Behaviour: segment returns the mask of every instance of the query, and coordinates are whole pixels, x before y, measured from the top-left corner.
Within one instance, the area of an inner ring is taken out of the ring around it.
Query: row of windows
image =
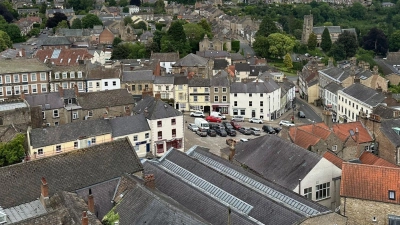
[[[112,84],[112,86],[116,86],[116,81],[113,81]],[[107,81],[103,84],[107,87],[108,86],[108,82]]]
[[[204,96],[204,100],[205,102],[209,102],[210,100],[210,96]],[[219,102],[219,98],[220,100],[219,96],[214,96],[214,102]],[[227,96],[222,96],[222,102],[227,102]],[[198,102],[198,96],[193,96],[193,100],[194,102]],[[182,96],[183,98],[183,95]]]
[[[249,93],[248,95],[249,97],[253,97],[253,94],[255,96],[258,94]],[[259,93],[259,96],[262,97],[263,97],[263,93]],[[233,97],[237,97],[237,93],[232,94],[235,96]]]
[[[13,74],[15,75],[4,75],[4,82],[5,84],[16,83],[25,82],[29,82],[28,79],[29,75],[27,74],[21,74],[23,75],[17,74]],[[31,73],[30,76],[30,80],[31,82],[38,81],[36,73]],[[47,74],[43,72],[44,73],[40,73],[40,81],[45,81],[47,80],[46,75],[47,77]],[[2,85],[3,81],[3,76],[0,75],[0,82]]]
[[[163,139],[162,136],[163,138],[162,131],[158,131],[157,135],[158,139],[159,140]],[[176,137],[176,129],[172,129],[172,136],[173,138]]]
[[[62,74],[61,72],[62,76],[62,79],[67,79],[68,77],[68,73],[67,72],[63,72]],[[55,79],[60,79],[60,73],[59,72],[56,72],[55,75]],[[75,78],[75,72],[71,72],[69,73],[70,77],[69,78]],[[78,71],[77,74],[77,78],[82,78],[82,72]]]
[[[174,118],[172,119],[171,120],[171,124],[169,125],[176,125],[176,119]],[[157,121],[157,127],[162,127],[162,121],[160,120],[161,121]]]
[[[253,101],[249,101],[249,106],[253,106]],[[234,101],[234,106],[237,106],[238,104],[238,102],[236,101]],[[263,106],[263,101],[260,101],[260,106]]]
[[[315,186],[316,191],[315,194],[315,198],[316,200],[320,200],[331,197],[330,196],[330,182],[325,183],[321,184]],[[303,196],[309,199],[312,199],[312,193],[313,195],[312,188],[313,187],[308,187],[303,190]]]
[[[62,84],[61,82],[62,88],[64,89],[73,88],[75,87],[75,83],[73,82],[67,83],[69,82],[63,82]],[[77,82],[76,84],[78,88],[78,90],[83,90],[83,82]],[[54,87],[55,91],[58,91],[58,87],[60,84],[60,83],[54,83]]]
[[[96,144],[96,137],[92,137],[90,141],[88,141],[88,145]],[[61,153],[62,152],[62,148],[61,145],[56,145],[56,148],[55,149],[57,153]],[[44,154],[44,152],[42,148],[40,149],[38,149],[37,153],[39,156]],[[74,149],[80,148],[79,147],[79,143],[80,142],[76,141],[74,143]]]
[[[22,93],[28,94],[31,93],[38,93],[38,88],[38,84],[32,84],[33,85],[12,86],[14,87],[10,86],[5,87],[5,90],[1,87],[0,88],[0,96],[6,96],[19,95]],[[41,91],[42,93],[47,92],[47,84],[40,84],[39,86],[41,89]],[[29,86],[30,86],[30,90],[29,91]],[[5,91],[5,93],[3,92]]]
[[[138,141],[138,135],[134,135],[133,137],[133,141],[136,141],[134,142]],[[145,139],[148,139],[149,137],[149,133],[145,133]]]
[[[355,115],[353,111],[352,113],[349,109],[348,111],[346,107],[345,109],[342,105],[342,108],[339,104],[339,111],[340,111],[353,120],[355,119]],[[369,111],[367,110],[365,111],[366,115],[368,115]],[[363,112],[363,107],[361,107],[361,111]]]

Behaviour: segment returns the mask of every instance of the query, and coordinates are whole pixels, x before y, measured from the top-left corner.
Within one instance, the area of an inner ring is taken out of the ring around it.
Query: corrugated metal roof
[[[29,106],[23,102],[18,102],[20,103],[16,103],[4,104],[0,105],[0,111],[15,110],[13,109],[20,108],[24,108]]]
[[[7,215],[8,219],[11,223],[15,223],[23,220],[38,216],[46,213],[47,212],[40,201],[39,200],[35,200],[35,201],[30,202],[13,207],[5,209],[4,210],[5,214]]]

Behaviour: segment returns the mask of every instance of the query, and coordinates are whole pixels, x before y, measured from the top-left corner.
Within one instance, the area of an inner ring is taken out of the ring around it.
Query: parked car
[[[207,131],[205,130],[200,130],[200,129],[196,131],[196,134],[202,137],[207,137]]]
[[[261,133],[260,129],[253,127],[251,127],[250,130],[251,130],[251,134],[256,136],[260,136],[261,134]]]
[[[230,123],[230,122],[225,121],[221,123],[225,128],[229,128],[229,127],[233,128],[233,127]]]
[[[282,129],[281,127],[280,127],[275,127],[273,128],[275,131],[277,135]]]
[[[263,125],[262,130],[267,133],[270,134],[275,134],[276,132],[274,128],[270,126],[266,125]]]
[[[239,122],[244,122],[244,116],[242,116],[236,115],[232,117],[232,121]]]
[[[208,129],[207,131],[207,135],[211,137],[216,137],[216,135],[217,135],[215,130],[211,129]]]
[[[258,118],[252,117],[254,118],[249,119],[249,122],[252,123],[257,123],[262,124],[263,122],[263,120]]]
[[[218,129],[215,129],[216,133],[220,136],[222,137],[226,137],[227,136],[227,132],[223,128],[219,127]]]
[[[194,132],[195,132],[199,129],[198,126],[193,123],[189,123],[188,125],[188,129]]]
[[[241,127],[238,131],[243,134],[246,135],[251,135],[251,130],[249,128]]]
[[[294,124],[289,121],[285,120],[281,120],[279,124],[281,126],[296,126]]]
[[[303,111],[299,111],[298,113],[298,117],[301,118],[306,118],[306,117]]]
[[[204,117],[204,115],[202,111],[194,111],[196,112],[191,112],[190,115],[192,117]]]
[[[242,139],[241,137],[240,142],[248,142],[249,139],[243,138]]]
[[[208,122],[216,122],[221,123],[221,119],[217,117],[212,116],[208,116],[204,119]]]
[[[234,128],[235,130],[239,130],[241,127],[241,125],[234,121],[231,121],[230,123]]]
[[[216,117],[221,118],[219,119],[225,120],[226,118],[227,117],[219,112],[211,112],[211,114],[209,115]]]
[[[224,122],[221,124],[224,125],[225,129],[229,136],[236,136],[236,132],[234,128],[230,123]]]
[[[221,124],[217,123],[209,123],[210,130],[211,129],[213,129],[214,130],[222,128],[222,129],[226,128]]]

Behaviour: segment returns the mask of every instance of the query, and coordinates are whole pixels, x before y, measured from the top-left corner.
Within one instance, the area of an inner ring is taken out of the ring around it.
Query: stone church
[[[203,40],[199,42],[199,51],[215,50],[216,51],[226,51],[230,52],[231,50],[231,40],[228,38],[223,38],[223,40],[221,40],[218,38],[214,37],[214,38],[210,40],[207,35],[205,35]],[[225,46],[225,50],[224,48]]]

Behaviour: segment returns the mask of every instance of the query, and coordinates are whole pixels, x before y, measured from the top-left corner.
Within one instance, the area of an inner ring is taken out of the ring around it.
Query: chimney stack
[[[145,186],[146,186],[151,189],[155,189],[155,181],[154,174],[148,174],[150,175],[146,175],[144,176]]]
[[[77,85],[75,85],[74,88],[75,96],[78,97],[79,97],[79,93]]]
[[[24,91],[21,91],[21,93],[20,98],[25,100],[25,95]]]
[[[157,92],[155,95],[155,99],[158,100],[162,99],[161,98],[161,96],[160,92]]]
[[[43,176],[41,179],[41,193],[40,200],[43,206],[46,208],[47,204],[48,206],[49,200],[49,194],[48,185],[46,180]]]
[[[331,129],[333,125],[332,116],[332,112],[326,110],[322,112],[323,116],[324,123]]]
[[[88,217],[87,216],[87,212],[85,211],[83,211],[82,216],[82,220],[81,218],[82,224],[83,225],[89,225]]]
[[[94,214],[95,213],[94,198],[92,194],[91,188],[89,188],[88,204],[88,211],[89,211]]]
[[[58,89],[60,97],[63,98],[63,90],[62,86],[61,86],[57,84],[55,85],[58,85]]]
[[[369,63],[365,62],[364,65],[364,70],[369,71],[370,70],[370,66]]]
[[[235,149],[236,141],[232,139],[231,143],[230,144],[230,148],[229,161],[233,161],[233,159],[235,155]]]

